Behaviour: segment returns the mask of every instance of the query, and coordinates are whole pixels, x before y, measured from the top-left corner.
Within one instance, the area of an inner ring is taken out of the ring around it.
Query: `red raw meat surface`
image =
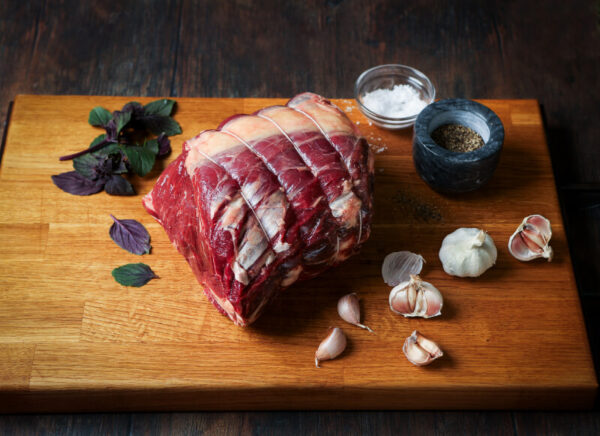
[[[342,111],[323,97],[310,93],[303,93],[291,99],[286,106],[271,106],[251,115],[238,115],[228,118],[215,130],[208,130],[185,142],[181,155],[166,168],[151,191],[143,199],[144,207],[164,228],[173,244],[186,259],[211,302],[235,323],[244,327],[256,320],[273,297],[299,279],[311,278],[336,265],[357,252],[370,233],[373,187],[373,157],[364,138]]]

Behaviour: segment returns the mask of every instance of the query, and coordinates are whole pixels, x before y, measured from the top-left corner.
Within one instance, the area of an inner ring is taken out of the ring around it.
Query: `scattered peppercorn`
[[[454,152],[468,152],[473,151],[481,147],[485,144],[481,136],[471,128],[457,124],[446,124],[436,128],[431,134],[431,138],[440,146]]]

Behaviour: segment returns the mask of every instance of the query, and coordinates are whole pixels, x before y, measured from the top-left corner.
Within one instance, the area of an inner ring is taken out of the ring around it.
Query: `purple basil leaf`
[[[109,156],[104,156],[100,158],[99,164],[96,168],[97,178],[107,181],[113,176],[114,170],[113,171],[114,163],[113,158]]]
[[[117,128],[117,124],[114,118],[113,118],[106,124],[105,129],[107,133],[107,139],[112,141],[116,143],[118,135]]]
[[[172,150],[171,147],[171,143],[169,138],[163,133],[158,136],[157,139],[158,144],[159,148],[157,156],[159,158],[163,158],[170,154]]]
[[[75,195],[81,195],[81,196],[94,194],[101,191],[104,185],[104,181],[102,180],[92,181],[83,176],[76,171],[71,171],[51,176],[53,183],[65,192]]]
[[[153,278],[158,278],[149,266],[143,263],[130,263],[114,269],[112,272],[114,279],[120,284],[124,286],[139,287],[144,285]]]
[[[111,215],[110,215],[114,222],[109,229],[109,233],[113,241],[122,248],[134,254],[140,255],[149,253],[151,248],[150,241],[150,235],[142,224],[135,220],[129,219],[120,220]]]
[[[112,159],[112,172],[115,174],[120,174],[127,173],[128,169],[123,158],[123,156],[119,149],[118,153],[113,154],[109,157]]]
[[[132,119],[134,119],[139,118],[139,117],[144,115],[144,110],[143,106],[139,103],[134,101],[126,104],[125,104],[121,110],[121,112],[130,112],[132,115]]]
[[[119,196],[136,195],[133,187],[126,179],[119,175],[113,174],[106,182],[104,188],[107,193],[111,195],[121,195]]]

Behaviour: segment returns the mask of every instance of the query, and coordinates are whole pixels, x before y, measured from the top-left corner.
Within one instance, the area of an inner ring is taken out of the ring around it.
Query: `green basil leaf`
[[[151,115],[140,118],[140,122],[152,133],[157,135],[164,134],[168,136],[179,135],[182,131],[180,126],[175,120],[170,117],[166,116]]]
[[[154,278],[158,278],[149,266],[143,263],[130,263],[114,269],[112,272],[114,279],[120,284],[124,286],[139,287],[144,285]]]
[[[73,166],[76,171],[83,176],[90,180],[94,180],[98,178],[98,173],[97,169],[100,163],[100,159],[92,154],[88,153],[73,159]]]
[[[169,116],[172,112],[175,102],[174,100],[165,99],[161,99],[150,103],[144,106],[144,112],[146,115],[150,115]]]
[[[92,153],[93,155],[102,156],[106,156],[117,153],[120,153],[120,148],[118,144],[116,143],[111,143]]]
[[[144,143],[144,148],[156,155],[159,151],[159,147],[158,140],[156,139],[152,139],[147,141]]]
[[[117,111],[115,112],[116,126],[116,131],[117,135],[118,135],[131,119],[131,112],[127,112]]]
[[[126,146],[124,150],[131,167],[136,174],[142,177],[149,173],[154,165],[156,157],[156,153],[158,152],[158,146],[154,152],[152,148],[145,145],[142,147],[135,145],[132,146]]]
[[[106,138],[106,134],[102,134],[98,136],[90,143],[89,149],[99,144],[105,140]]]
[[[110,112],[104,108],[97,106],[90,111],[88,121],[90,125],[94,126],[101,127],[107,124],[111,120],[112,116]]]

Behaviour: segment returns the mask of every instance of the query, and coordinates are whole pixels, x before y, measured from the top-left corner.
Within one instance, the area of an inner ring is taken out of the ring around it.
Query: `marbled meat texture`
[[[236,115],[227,119],[215,130],[207,130],[184,143],[182,153],[164,170],[152,191],[143,198],[144,207],[164,228],[173,244],[186,259],[211,302],[237,325],[244,326],[255,321],[272,298],[297,280],[314,277],[356,253],[369,236],[372,211],[373,175],[373,157],[365,140],[354,125],[341,110],[324,98],[312,93],[303,93],[290,100],[286,106],[274,106],[263,109],[252,115]]]

